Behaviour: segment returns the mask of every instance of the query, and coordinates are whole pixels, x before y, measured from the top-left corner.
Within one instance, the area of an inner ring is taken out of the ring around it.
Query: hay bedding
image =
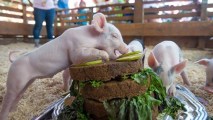
[[[63,84],[62,79],[61,72],[60,72],[52,78],[40,79],[35,81],[27,90],[19,103],[17,108],[16,111],[12,112],[9,117],[9,120],[27,120],[32,118],[40,113],[45,108],[60,97],[65,91],[62,90],[62,86]],[[212,58],[213,56],[212,52],[210,51],[199,50],[195,49],[192,50],[186,49],[183,50],[184,55],[189,61],[186,69],[189,78],[192,83],[192,86],[188,87],[195,95],[201,97],[205,99],[209,102],[206,108],[208,112],[212,117],[213,115],[213,94],[210,94],[204,91],[199,89],[201,87],[205,84],[205,67],[197,64],[194,64],[195,61],[205,57],[208,58]],[[5,89],[7,74],[10,64],[9,60],[8,59],[8,55],[9,51],[13,50],[17,50],[30,51],[34,49],[33,44],[23,43],[13,43],[15,44],[4,45],[0,45],[0,103],[2,103],[3,96],[5,93]],[[181,77],[178,76],[176,80],[179,84],[183,84]],[[152,47],[148,47],[148,50],[146,55],[148,55]],[[145,67],[147,67],[147,59],[145,59]]]

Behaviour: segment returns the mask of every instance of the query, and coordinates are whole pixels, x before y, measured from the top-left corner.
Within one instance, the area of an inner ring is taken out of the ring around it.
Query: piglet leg
[[[186,73],[185,71],[182,71],[181,74],[180,74],[183,80],[184,84],[188,85],[189,86],[192,84],[190,83]]]
[[[202,89],[210,93],[213,93],[213,87],[208,86],[204,86],[200,89]]]
[[[63,78],[64,88],[62,88],[66,91],[68,91],[71,84],[71,78],[69,70],[69,68],[68,68],[64,70],[62,76],[63,74]]]
[[[30,75],[25,73],[28,73],[28,69],[22,69],[20,68],[26,66],[22,64],[17,66],[12,66],[9,71],[8,76],[7,85],[7,89],[6,94],[3,101],[2,108],[0,115],[0,120],[6,120],[9,113],[15,107],[25,91],[28,87],[34,80]],[[18,69],[19,67],[20,69]]]
[[[213,81],[210,81],[211,80],[207,75],[206,85],[201,88],[202,89],[210,93],[213,93]],[[209,80],[209,81],[208,81],[208,80]]]
[[[18,103],[22,97],[27,88],[35,81],[35,79],[31,79],[33,80],[30,80],[26,86],[25,85],[25,89],[24,87],[23,89],[18,95],[15,100],[15,101],[12,106],[10,110],[10,112],[16,109]]]
[[[173,83],[168,90],[168,95],[171,96],[175,96],[176,92],[176,85],[177,84]]]

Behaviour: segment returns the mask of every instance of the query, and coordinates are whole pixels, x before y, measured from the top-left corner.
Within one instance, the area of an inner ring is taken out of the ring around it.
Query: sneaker
[[[34,47],[36,48],[40,47],[40,44],[39,43],[35,43]]]
[[[34,39],[34,45],[35,43],[34,47],[37,48],[40,46],[39,42],[40,44],[40,40],[38,39]]]

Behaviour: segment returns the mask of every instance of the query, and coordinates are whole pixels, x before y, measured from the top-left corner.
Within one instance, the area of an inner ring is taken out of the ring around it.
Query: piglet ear
[[[178,74],[182,72],[186,66],[186,64],[188,61],[189,60],[185,60],[177,64],[171,68],[172,72],[175,72],[173,73]]]
[[[152,51],[148,57],[148,63],[149,67],[154,68],[158,67],[159,65],[159,63],[156,59]]]
[[[201,60],[194,62],[205,66],[207,66],[208,65],[210,60],[208,59],[201,59]]]
[[[104,28],[107,22],[106,19],[105,15],[101,13],[96,13],[93,17],[92,24],[96,30],[96,31],[100,32],[100,33],[104,31]]]

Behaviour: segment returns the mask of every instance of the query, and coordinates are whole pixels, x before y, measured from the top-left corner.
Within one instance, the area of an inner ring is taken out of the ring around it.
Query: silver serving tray
[[[182,103],[186,106],[184,106],[186,110],[187,111],[181,111],[177,116],[178,119],[176,120],[206,120],[208,117],[208,115],[205,108],[198,100],[192,92],[185,87],[180,85],[176,85],[177,92],[176,93],[175,98],[177,98]],[[57,101],[55,105],[51,105],[46,111],[51,111],[52,109],[52,120],[57,120],[57,117],[63,108],[63,103],[66,98],[70,96],[68,94],[66,97],[62,98],[61,99]],[[169,115],[165,115],[163,118],[163,120],[173,120]],[[44,114],[37,117],[38,118],[43,118]],[[33,119],[36,120],[42,120],[40,119]]]
[[[184,106],[186,110],[187,111],[180,112],[177,117],[178,117],[178,120],[206,120],[208,116],[208,115],[205,108],[198,100],[193,93],[186,88],[186,87],[179,85],[176,86],[177,92],[175,96],[176,98],[180,100],[180,102],[184,104],[186,106]],[[167,120],[171,120],[171,118],[172,117],[167,117],[170,118],[170,119],[165,119]]]

